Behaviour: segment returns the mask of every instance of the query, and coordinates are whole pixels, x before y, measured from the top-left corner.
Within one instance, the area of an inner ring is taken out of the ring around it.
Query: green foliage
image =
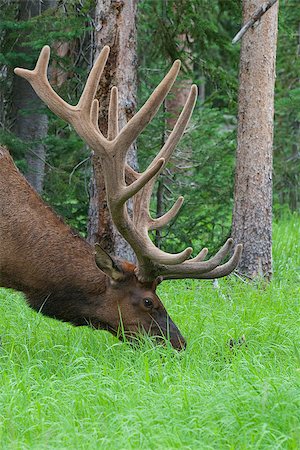
[[[277,56],[277,72],[275,106],[275,125],[274,148],[274,181],[276,208],[276,212],[284,211],[284,205],[287,204],[291,210],[299,210],[300,206],[300,102],[300,55],[299,51],[300,45],[299,27],[300,21],[300,11],[298,7],[298,2],[294,0],[281,2],[279,18],[279,34]]]
[[[169,348],[155,347],[147,339],[136,348],[120,343],[106,332],[74,327],[43,317],[25,306],[23,298],[9,290],[0,290],[0,384],[0,447],[5,450],[22,449],[97,449],[101,448],[128,449],[186,448],[191,449],[273,449],[277,448],[296,449],[300,447],[300,404],[299,391],[300,349],[300,303],[299,278],[300,256],[300,217],[295,215],[275,225],[274,238],[275,275],[270,285],[263,286],[244,283],[232,276],[219,281],[217,286],[209,281],[180,281],[163,283],[160,288],[160,294],[169,312],[187,339],[187,350],[179,354]],[[244,334],[246,343],[239,345],[238,341]],[[231,339],[236,342],[232,348],[229,344]]]
[[[232,0],[211,2],[207,0],[175,0],[154,2],[150,0],[143,0],[140,7],[138,27],[140,51],[142,66],[158,68],[160,64],[166,65],[178,58],[182,60],[184,70],[187,76],[197,83],[203,76],[205,80],[206,98],[213,97],[215,105],[236,108],[237,73],[239,52],[237,47],[231,46],[231,37],[240,21],[241,13],[239,3]]]
[[[61,130],[58,136],[50,133],[46,141],[48,150],[48,154],[44,195],[46,201],[51,204],[58,214],[62,216],[70,225],[78,230],[84,235],[86,234],[86,221],[88,209],[88,188],[91,170],[90,169],[90,163],[89,152],[86,146],[69,127],[57,124],[53,117],[52,126]]]

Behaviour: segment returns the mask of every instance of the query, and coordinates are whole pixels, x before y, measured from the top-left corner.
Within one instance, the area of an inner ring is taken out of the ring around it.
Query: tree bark
[[[243,243],[244,247],[239,269],[244,274],[251,278],[260,277],[270,279],[272,272],[272,154],[273,132],[274,92],[277,28],[278,4],[277,2],[262,18],[257,24],[244,35],[241,47],[239,85],[238,140],[237,150],[232,235],[235,241]],[[243,0],[243,22],[247,22],[252,13],[262,4],[262,0]]]
[[[95,12],[95,21],[96,29],[94,35],[95,50],[94,59],[97,57],[104,45],[109,45],[111,50],[105,69],[100,81],[97,96],[100,108],[99,115],[99,128],[103,134],[107,135],[107,116],[110,91],[113,85],[118,86],[119,94],[119,126],[121,130],[134,114],[136,106],[137,72],[136,37],[136,12],[138,0],[97,0]],[[102,170],[99,159],[93,155],[93,166],[90,190],[90,198],[88,232],[88,240],[93,244],[97,242],[107,251],[130,261],[134,261],[135,255],[128,243],[119,234],[112,223],[108,208]],[[136,144],[129,149],[128,164],[137,169]]]
[[[13,85],[13,108],[16,113],[16,118],[14,131],[19,138],[26,142],[35,143],[26,153],[27,170],[25,175],[27,179],[37,192],[41,193],[43,189],[43,185],[45,169],[46,150],[42,140],[47,135],[48,129],[48,118],[46,114],[42,112],[44,106],[33,90],[28,82],[20,77],[14,76]],[[45,1],[39,0],[23,0],[19,2],[19,20],[24,21],[41,14],[45,9],[55,6],[57,0],[49,0]],[[29,47],[19,47],[20,52],[30,54],[32,50]]]

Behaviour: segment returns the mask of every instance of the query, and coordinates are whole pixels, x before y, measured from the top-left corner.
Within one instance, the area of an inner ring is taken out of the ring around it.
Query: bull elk
[[[47,78],[50,48],[46,45],[41,52],[34,70],[16,68],[15,73],[29,81],[37,94],[54,113],[69,123],[100,159],[103,169],[109,209],[116,228],[132,247],[138,260],[136,265],[109,255],[97,244],[94,248],[65,224],[41,199],[18,171],[6,149],[0,148],[1,223],[0,228],[0,285],[22,291],[25,295],[30,306],[48,316],[80,326],[89,325],[97,329],[105,329],[116,335],[121,322],[125,335],[131,339],[141,331],[160,338],[168,337],[173,347],[179,349],[185,346],[185,341],[155,292],[158,283],[164,280],[188,278],[211,279],[226,276],[234,270],[240,258],[242,247],[238,244],[229,262],[219,265],[232,246],[232,239],[228,239],[221,249],[209,260],[203,261],[209,250],[203,248],[197,256],[191,259],[192,247],[176,254],[166,253],[154,245],[147,232],[160,229],[176,216],[183,202],[183,197],[179,198],[169,212],[158,218],[151,218],[149,211],[150,198],[155,180],[166,164],[184,131],[192,112],[197,94],[197,86],[192,86],[189,96],[174,128],[163,147],[144,173],[137,173],[126,164],[126,157],[129,147],[153,117],[174,83],[180,67],[180,62],[176,61],[168,73],[144,105],[119,132],[118,125],[118,90],[113,86],[110,97],[107,138],[98,129],[98,102],[94,96],[109,53],[109,47],[104,47],[91,71],[77,107],[69,105],[52,89]],[[132,197],[134,201],[133,216],[129,216],[126,203]]]

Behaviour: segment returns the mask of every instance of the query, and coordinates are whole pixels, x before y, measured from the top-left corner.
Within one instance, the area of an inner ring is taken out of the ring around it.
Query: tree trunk
[[[43,188],[46,152],[42,140],[47,135],[48,129],[48,118],[46,114],[41,111],[44,107],[41,101],[37,96],[27,81],[20,77],[14,76],[13,85],[13,107],[16,112],[16,118],[14,131],[19,138],[26,142],[35,143],[26,152],[27,171],[25,175],[30,184],[40,193]],[[50,0],[44,1],[40,0],[23,0],[19,2],[19,20],[24,21],[41,14],[45,9],[55,6],[56,0]],[[30,54],[32,50],[30,48],[21,46],[18,50],[25,54]]]
[[[184,106],[188,97],[192,84],[192,80],[187,78],[178,78],[175,82],[168,95],[164,103],[164,112],[167,113],[165,121],[165,127],[163,132],[162,148],[167,138],[173,129]],[[184,169],[185,176],[190,176],[186,169],[187,161],[192,155],[192,148],[182,148],[182,142],[180,147],[176,149],[170,161],[171,165],[168,170],[169,176],[167,177],[164,171],[158,180],[156,197],[157,199],[157,205],[156,216],[159,217],[165,213],[165,198],[167,195],[168,179],[175,177],[177,173],[182,172],[182,164],[185,168]],[[191,50],[188,44],[186,34],[181,34],[178,37],[182,51],[187,55],[191,52]],[[156,246],[161,247],[162,239],[161,230],[156,230],[155,242]],[[187,59],[184,63],[192,73],[191,62]],[[177,7],[174,4],[174,9]]]
[[[246,33],[242,40],[240,64],[238,127],[238,138],[234,200],[233,223],[232,236],[236,243],[241,242],[245,246],[239,267],[240,271],[251,278],[260,276],[270,280],[272,272],[272,153],[273,131],[274,91],[277,27],[278,2],[262,17],[260,22]],[[262,4],[263,0],[243,0],[243,23],[247,21],[256,8]]]
[[[96,30],[94,36],[95,50],[94,59],[97,57],[104,45],[110,45],[111,51],[104,72],[101,78],[97,95],[100,107],[99,116],[99,128],[103,134],[107,135],[107,116],[110,91],[113,85],[118,86],[119,94],[119,126],[121,130],[135,113],[136,105],[137,73],[136,36],[136,18],[137,0],[97,0],[95,14]],[[134,253],[129,245],[116,230],[111,220],[108,208],[102,170],[98,158],[93,156],[93,170],[90,189],[90,199],[88,233],[88,240],[92,243],[99,242],[106,251],[131,261],[135,259]],[[136,146],[134,144],[129,151],[128,162],[133,168],[137,168]]]
[[[156,193],[156,217],[158,218],[162,216],[165,212],[164,203],[165,179],[164,172],[162,172],[159,177],[158,179]],[[162,233],[161,229],[157,229],[156,231],[155,229],[155,241],[154,239],[155,245],[159,248],[161,248],[162,234]],[[161,147],[161,149],[164,145],[166,141],[166,121],[164,121],[164,127],[162,132]],[[163,103],[163,112],[165,113],[166,108],[165,107],[166,100]]]

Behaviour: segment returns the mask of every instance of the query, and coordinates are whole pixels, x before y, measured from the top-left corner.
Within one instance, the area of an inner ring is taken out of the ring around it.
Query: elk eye
[[[144,306],[149,309],[153,307],[153,303],[152,299],[148,298],[144,298]]]

